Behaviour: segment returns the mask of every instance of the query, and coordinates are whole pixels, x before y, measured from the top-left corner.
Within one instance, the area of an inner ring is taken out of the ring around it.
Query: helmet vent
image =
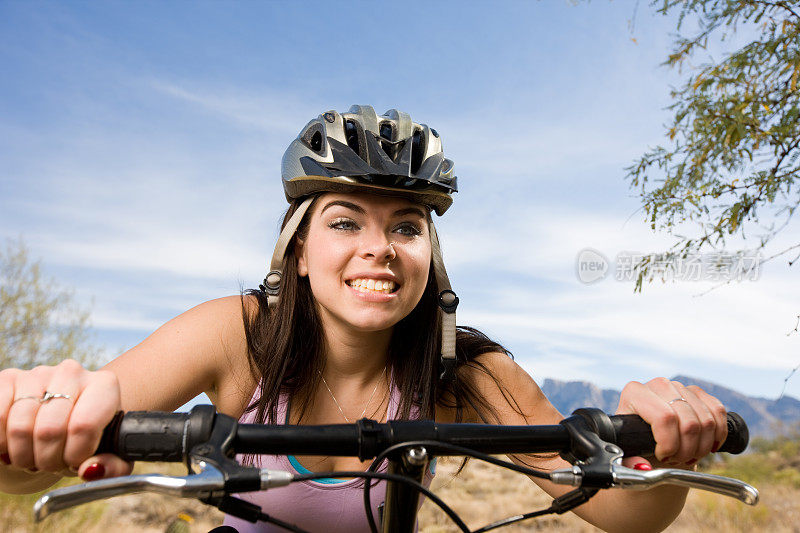
[[[422,135],[421,129],[415,129],[412,138],[411,163],[411,173],[415,175],[419,170],[421,166],[425,151],[424,141]]]
[[[356,124],[351,120],[346,120],[344,124],[346,142],[349,147],[361,157],[361,153],[359,149],[359,145],[358,130]]]
[[[393,129],[391,123],[385,122],[380,125],[380,136],[384,139],[391,141],[393,140]]]
[[[315,123],[305,131],[301,137],[303,143],[309,148],[318,154],[322,155],[323,146],[324,144],[323,131],[323,127],[321,123]]]
[[[320,131],[316,131],[312,136],[310,142],[310,148],[316,152],[320,152],[322,145],[322,136]]]
[[[402,147],[403,143],[393,142],[394,132],[392,124],[388,122],[382,122],[379,127],[380,139],[381,137],[380,143],[383,150],[393,162],[397,162],[397,157]]]

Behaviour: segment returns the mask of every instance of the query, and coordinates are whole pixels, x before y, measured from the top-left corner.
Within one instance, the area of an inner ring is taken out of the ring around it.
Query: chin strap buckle
[[[282,279],[282,273],[278,270],[273,270],[268,273],[261,285],[259,285],[259,289],[271,296],[278,296]]]
[[[455,315],[459,300],[455,292],[449,289],[445,289],[440,292],[438,298],[438,304],[444,313],[442,317],[442,350],[440,364],[440,380],[445,381],[455,381],[455,371],[457,364],[457,360],[455,351],[456,347],[456,320]]]
[[[457,307],[459,303],[459,299],[454,291],[448,289],[440,292],[438,299],[438,304],[441,309],[446,313],[450,314],[455,313]]]
[[[440,380],[445,381],[455,381],[455,371],[457,360],[452,358],[446,358],[442,357],[440,361]]]

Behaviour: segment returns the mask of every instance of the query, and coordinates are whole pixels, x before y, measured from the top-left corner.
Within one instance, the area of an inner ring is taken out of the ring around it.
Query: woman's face
[[[315,203],[305,241],[299,242],[298,259],[298,272],[300,276],[307,276],[324,324],[336,323],[360,331],[382,331],[393,326],[412,311],[421,298],[427,283],[431,256],[431,249],[426,208],[405,199],[367,194],[349,194],[327,193],[320,196]]]

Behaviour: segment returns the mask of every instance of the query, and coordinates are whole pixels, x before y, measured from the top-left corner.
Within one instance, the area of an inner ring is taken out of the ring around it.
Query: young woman
[[[351,422],[357,419],[430,418],[445,422],[478,421],[505,424],[556,424],[562,417],[502,346],[472,328],[455,329],[455,299],[442,262],[430,211],[442,214],[449,208],[456,185],[452,162],[444,158],[438,132],[393,109],[379,117],[369,106],[355,106],[346,114],[330,111],[309,122],[284,155],[282,169],[284,189],[290,204],[267,278],[259,290],[204,303],[175,318],[99,372],[88,372],[72,361],[28,371],[5,369],[0,375],[0,490],[16,493],[40,491],[63,475],[76,474],[88,480],[127,474],[132,466],[113,456],[93,456],[102,430],[117,410],[173,410],[201,392],[206,392],[220,412],[251,422],[318,424]],[[624,388],[617,413],[637,413],[652,425],[657,444],[653,462],[688,467],[720,445],[726,437],[725,410],[720,402],[700,389],[661,378],[642,384],[633,381]],[[328,479],[247,496],[273,515],[313,531],[366,531],[359,481]],[[687,489],[664,487],[644,492],[604,491],[575,511],[584,519],[608,531],[657,531],[671,523],[683,506]],[[366,469],[355,457],[255,457],[262,466],[315,471]],[[559,458],[511,457],[540,468],[562,468],[566,463]],[[243,531],[272,531],[269,526],[226,520]],[[534,480],[552,496],[568,489]],[[373,491],[373,507],[378,507],[385,491],[380,483]],[[625,464],[648,463],[645,458],[627,458]]]

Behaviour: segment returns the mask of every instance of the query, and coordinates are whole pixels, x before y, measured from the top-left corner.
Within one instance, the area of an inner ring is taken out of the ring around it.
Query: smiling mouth
[[[393,281],[387,280],[377,280],[366,278],[358,278],[356,279],[345,281],[349,286],[361,292],[367,292],[389,294],[396,292],[400,286]]]

